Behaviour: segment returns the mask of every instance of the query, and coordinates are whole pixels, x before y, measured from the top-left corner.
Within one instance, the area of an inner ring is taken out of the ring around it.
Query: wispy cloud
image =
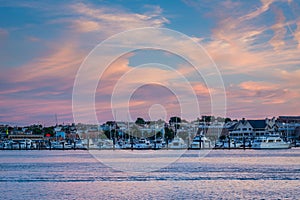
[[[300,49],[300,19],[297,23],[297,28],[294,33],[295,40],[297,41],[298,45],[298,49]]]
[[[209,36],[196,35],[191,38],[202,45],[216,63],[222,73],[227,88],[229,115],[234,116],[245,116],[275,115],[279,113],[292,114],[298,112],[300,93],[299,85],[300,45],[300,26],[299,17],[292,18],[286,11],[290,7],[297,8],[299,2],[286,0],[265,0],[248,3],[239,1],[197,1],[185,0],[186,4],[195,9],[200,14],[213,19],[216,24],[210,24]],[[8,114],[0,114],[0,121],[26,121],[27,115],[34,119],[43,118],[47,115],[60,114],[66,119],[72,120],[71,96],[73,84],[77,71],[88,52],[96,45],[111,35],[134,28],[151,27],[185,27],[175,21],[171,21],[164,16],[165,10],[170,8],[157,5],[144,5],[143,12],[137,12],[121,6],[116,7],[112,4],[102,4],[83,2],[61,3],[57,6],[46,2],[41,3],[30,1],[21,3],[8,2],[4,5],[9,6],[37,10],[42,13],[41,23],[54,29],[49,30],[49,35],[45,33],[40,35],[33,31],[36,27],[29,24],[21,24],[34,29],[20,37],[26,42],[36,46],[42,43],[47,47],[44,52],[40,52],[39,57],[32,56],[29,61],[9,69],[3,69],[0,78],[1,111]],[[171,69],[159,67],[146,68],[139,70],[130,65],[130,59],[135,56],[135,52],[116,59],[100,78],[98,74],[89,73],[89,80],[101,79],[97,88],[96,101],[99,120],[111,117],[111,98],[116,86],[120,87],[119,91],[120,101],[117,106],[121,109],[127,106],[125,100],[132,85],[139,85],[147,82],[151,85],[144,86],[132,94],[130,105],[137,117],[139,113],[147,115],[149,106],[157,102],[157,95],[168,112],[178,111],[178,102],[172,94],[154,84],[161,83],[167,88],[177,88],[183,100],[189,99],[191,94],[186,91],[194,90],[201,108],[209,107],[210,94],[219,94],[219,89],[209,88],[204,79],[214,73],[210,68],[209,59],[204,59],[205,55],[197,52],[184,41],[177,41],[169,37],[164,37],[158,33],[152,34],[145,33],[133,36],[138,42],[147,39],[147,42],[158,46],[163,43],[168,43],[170,48],[175,48],[180,53],[184,53],[190,56],[191,60],[200,61],[200,69],[206,77],[199,78],[195,76],[196,70],[190,66],[178,64],[173,68],[177,73],[173,73]],[[16,35],[23,35],[11,28],[0,27],[0,46],[2,41],[13,40]],[[131,45],[126,41],[122,41],[116,45]],[[188,23],[193,23],[193,19],[182,18]],[[189,85],[183,84],[182,77],[186,78]],[[134,70],[130,77],[124,77]],[[117,84],[123,80],[123,84]],[[84,107],[81,113],[85,113]],[[18,115],[13,113],[23,113]]]
[[[283,12],[283,11],[275,7],[274,10],[274,11],[276,15],[276,22],[272,27],[272,29],[274,33],[274,35],[270,41],[270,43],[273,47],[276,52],[278,50],[285,45],[284,37],[285,37],[287,31],[285,25],[284,26],[285,18]]]
[[[239,84],[240,88],[243,89],[251,91],[255,91],[268,90],[272,90],[279,87],[277,86],[279,85],[270,83],[259,81],[261,82],[247,81],[247,82],[243,82]]]
[[[254,11],[247,14],[241,17],[240,18],[241,21],[248,20],[252,19],[259,16],[263,13],[269,10],[270,6],[275,0],[261,0],[261,4],[263,4]]]
[[[144,27],[160,27],[169,22],[167,19],[161,16],[162,10],[159,6],[154,7],[150,7],[151,11],[142,14],[138,13],[130,13],[117,9],[106,7],[95,7],[90,4],[78,3],[71,6],[74,12],[81,16],[79,19],[71,20],[72,26],[76,30],[80,32],[87,32],[100,31],[107,32],[111,34],[130,29]]]
[[[84,58],[92,48],[104,38],[119,32],[134,28],[147,27],[151,26],[160,27],[169,22],[162,14],[163,10],[158,6],[148,6],[146,13],[141,13],[131,12],[121,7],[116,8],[113,6],[99,6],[89,3],[77,3],[73,4],[61,3],[60,6],[54,7],[50,6],[45,9],[45,5],[32,2],[26,3],[15,3],[7,4],[7,6],[27,8],[44,11],[45,23],[51,26],[55,25],[59,26],[63,25],[59,35],[53,38],[53,41],[45,41],[48,48],[47,52],[42,52],[41,56],[34,58],[29,62],[10,69],[5,69],[1,75],[1,90],[0,94],[5,100],[0,105],[6,112],[17,113],[31,113],[29,117],[33,120],[38,118],[45,113],[52,115],[54,112],[64,116],[72,121],[72,89],[76,74]],[[113,64],[117,67],[112,67],[104,76],[105,83],[102,82],[102,94],[108,93],[113,89],[110,84],[113,84],[118,76],[128,70],[128,59],[122,59]],[[12,115],[7,114],[0,117],[0,121],[25,121],[25,115],[17,117]],[[36,42],[41,41],[39,37],[25,36],[24,38],[31,42]],[[8,36],[8,30],[0,28],[0,39]],[[91,74],[91,79],[99,78],[99,75]],[[20,97],[23,98],[22,104],[18,103]],[[103,99],[105,103],[110,102],[110,100]],[[64,14],[68,11],[69,15]]]
[[[35,59],[31,62],[27,64],[16,69],[12,69],[10,73],[10,77],[12,81],[17,82],[37,81],[43,84],[54,84],[46,80],[59,80],[69,82],[74,79],[74,76],[80,64],[84,57],[84,54],[80,54],[80,51],[76,51],[76,45],[66,43],[59,46],[53,52],[49,52],[49,55],[45,55]],[[41,87],[38,84],[37,87]]]
[[[295,99],[300,99],[299,82],[295,76],[299,75],[297,66],[300,64],[299,51],[299,19],[287,19],[282,9],[276,4],[274,0],[267,0],[256,6],[256,10],[245,9],[242,4],[236,4],[236,2],[226,1],[227,6],[223,6],[223,10],[222,15],[216,15],[217,25],[212,31],[212,37],[201,42],[207,50],[219,67],[223,75],[227,91],[229,115],[234,116],[257,116],[260,114],[255,114],[258,110],[265,115],[277,115],[281,113],[298,114],[291,107],[295,108],[298,104]],[[291,6],[291,1],[280,1],[287,6]],[[260,23],[269,17],[268,23]],[[214,9],[220,9],[220,4],[217,4]],[[297,6],[297,3],[293,2],[293,7]],[[241,9],[231,9],[238,6]],[[295,27],[294,32],[290,27]],[[248,79],[243,79],[240,77],[247,77]],[[275,15],[274,19],[270,18]]]

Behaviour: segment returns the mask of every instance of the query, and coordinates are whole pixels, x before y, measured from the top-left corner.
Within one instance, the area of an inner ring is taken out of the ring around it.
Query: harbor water
[[[213,150],[203,157],[196,149],[183,152],[178,159],[173,160],[169,164],[151,171],[136,172],[128,170],[121,170],[108,164],[109,157],[103,162],[88,151],[81,150],[55,151],[45,150],[41,151],[35,150],[13,150],[0,151],[0,199],[300,199],[300,148],[282,150]],[[154,165],[166,159],[174,151],[168,150],[161,150],[160,154],[155,154],[149,162],[145,159],[139,161],[139,165],[147,169],[148,164]],[[119,160],[112,156],[115,166],[124,164],[126,159]],[[135,151],[150,158],[151,152],[143,151]],[[114,154],[114,152],[103,150],[100,154]],[[123,150],[123,154],[131,154],[130,150]]]

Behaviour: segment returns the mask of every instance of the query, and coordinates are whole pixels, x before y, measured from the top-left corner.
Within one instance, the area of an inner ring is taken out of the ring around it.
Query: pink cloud
[[[240,2],[225,1],[222,5],[224,10],[218,24],[212,31],[212,35],[209,39],[198,37],[191,38],[203,45],[220,68],[228,85],[232,83],[232,87],[228,88],[229,115],[235,116],[240,115],[254,116],[280,113],[296,113],[299,106],[297,99],[300,99],[299,82],[300,73],[294,67],[299,65],[300,25],[296,20],[287,22],[281,10],[274,10],[270,9],[274,0],[263,1],[258,9],[234,18],[229,16],[238,16],[242,12],[233,13],[232,4],[236,7],[241,6]],[[86,55],[85,51],[79,49],[86,44],[86,33],[91,41],[96,42],[95,38],[104,37],[127,29],[149,26],[160,27],[170,22],[162,16],[163,10],[158,6],[150,8],[149,12],[141,13],[133,13],[120,9],[116,10],[106,7],[96,7],[90,4],[79,3],[71,6],[75,18],[58,19],[55,23],[68,23],[70,30],[63,32],[62,36],[50,52],[18,68],[5,71],[1,76],[2,80],[6,81],[9,87],[3,89],[0,93],[4,97],[0,107],[9,110],[8,119],[22,121],[29,117],[36,119],[41,115],[54,115],[51,113],[57,113],[71,120],[71,91],[78,68]],[[101,79],[97,90],[96,99],[98,118],[104,120],[109,119],[111,115],[111,96],[117,82],[128,72],[132,69],[128,60],[133,54],[122,57],[115,61],[105,72],[101,78],[96,74],[90,74],[89,79]],[[166,87],[177,87],[185,99],[189,99],[189,95],[184,91],[190,89],[180,81],[180,75],[190,78],[195,71],[192,67],[179,66],[178,74],[171,74],[169,70],[155,68],[141,71],[122,85],[125,89],[120,92],[122,97],[129,92],[127,85],[140,83],[144,80],[159,80],[165,83]],[[154,87],[147,90],[136,90],[130,102],[130,107],[135,116],[148,115],[148,110],[151,105],[159,102],[164,105],[168,113],[178,113],[178,103],[172,94],[160,92]],[[206,112],[209,105],[210,92],[218,93],[218,90],[211,90],[200,80],[196,82],[189,81],[197,96],[201,108]],[[278,20],[272,26],[262,25],[257,25],[254,20],[263,17],[262,13],[275,11]],[[286,25],[298,25],[292,38],[285,39]],[[182,52],[186,52],[194,58],[201,57],[182,42]],[[157,35],[150,37],[146,34],[134,36],[157,42]],[[169,38],[159,37],[162,42],[168,41],[171,47],[175,42]],[[4,29],[0,29],[0,38],[6,37],[10,34]],[[247,75],[252,81],[238,79],[240,75]],[[274,35],[269,41],[270,37],[266,32],[274,30]],[[23,94],[24,99],[20,100],[13,96]],[[124,102],[120,105],[120,109],[128,106]],[[13,113],[23,113],[23,115],[13,117]],[[231,80],[225,76],[235,74]],[[38,41],[38,38],[27,38],[32,41]],[[62,40],[67,38],[66,42],[59,44]],[[65,93],[68,97],[60,97]],[[266,39],[270,42],[260,42]],[[84,115],[85,107],[81,111]],[[299,49],[294,49],[297,44]],[[276,103],[276,110],[273,109]],[[1,120],[6,116],[2,115]]]
[[[208,95],[210,94],[210,90],[202,83],[198,82],[199,83],[194,83],[193,86],[193,88],[197,95]]]
[[[261,0],[262,6],[258,8],[254,11],[241,17],[240,20],[244,21],[245,20],[249,20],[254,18],[260,16],[260,15],[268,10],[269,10],[270,6],[275,0]]]
[[[85,55],[79,52],[81,51],[76,51],[76,46],[67,43],[62,45],[58,47],[47,55],[35,59],[31,62],[24,65],[16,69],[11,69],[8,73],[10,77],[10,81],[13,81],[14,83],[23,82],[37,81],[44,85],[49,85],[54,84],[49,81],[52,80],[59,80],[64,83],[72,84],[71,80],[74,80],[75,75]],[[42,85],[37,85],[33,87],[39,87]],[[63,88],[66,85],[62,85]]]
[[[73,25],[72,26],[76,30],[80,32],[87,32],[100,31],[110,34],[117,33],[126,30],[143,27],[160,27],[169,22],[167,19],[161,16],[162,10],[160,7],[151,7],[151,11],[143,14],[126,12],[120,9],[116,10],[112,8],[104,7],[97,7],[87,4],[82,3],[78,3],[71,6],[74,12],[82,16],[78,19],[74,20],[71,19],[70,21]]]
[[[285,104],[295,98],[299,98],[300,96],[298,92],[295,92],[285,88],[281,85],[267,82],[259,81],[258,82],[252,81],[246,81],[248,82],[243,82],[236,86],[232,85],[227,91],[227,96],[228,94],[229,101],[238,103],[234,105],[237,105],[243,103],[243,105],[251,104],[255,104],[256,107],[255,110],[259,110],[258,107],[264,107],[265,105],[269,106],[273,104],[281,104],[281,107],[289,106]]]
[[[295,38],[286,38],[286,27],[297,23],[297,21],[286,21],[282,11],[278,9],[269,9],[273,1],[263,1],[261,7],[257,11],[244,14],[237,12],[225,10],[223,13],[222,18],[218,18],[218,25],[212,31],[212,37],[210,41],[205,41],[204,45],[207,50],[224,74],[252,74],[254,77],[258,70],[267,74],[270,74],[272,70],[282,68],[283,66],[300,64],[299,56],[296,55],[300,53],[295,47],[295,41],[297,37],[297,30],[294,34]],[[270,26],[262,25],[256,21],[258,16],[262,18],[261,14],[268,11],[272,12],[274,11],[277,17],[276,22]],[[269,39],[269,35],[266,32],[270,30],[274,31],[274,36]],[[230,16],[241,15],[241,17],[232,17]],[[268,42],[261,42],[267,40],[271,40]],[[247,20],[251,18],[251,22]]]
[[[24,123],[36,120],[48,122],[53,117],[54,113],[65,116],[61,118],[71,123],[72,119],[71,95],[73,83],[77,70],[84,57],[80,50],[79,52],[74,44],[67,43],[53,49],[52,51],[45,55],[17,68],[7,69],[1,74],[3,84],[0,93],[2,100],[0,104],[0,107],[7,111],[5,113],[0,119],[0,121],[9,121],[13,122]]]
[[[300,49],[300,20],[297,20],[299,21],[295,24],[297,24],[297,28],[294,33],[294,37],[296,41],[298,44],[298,49]]]
[[[100,29],[103,28],[100,24],[94,21],[88,20],[74,20],[73,23],[73,27],[79,32],[90,32],[102,30]]]
[[[68,122],[72,122],[71,105],[70,100],[57,100],[59,99],[49,101],[48,99],[27,98],[23,98],[21,102],[19,99],[3,96],[0,105],[0,107],[3,108],[0,117],[0,121],[3,122],[7,121],[8,122],[20,123],[24,124],[41,122],[41,124],[54,125],[55,121],[54,116],[56,113],[62,121]]]
[[[278,88],[278,84],[269,83],[261,81],[260,82],[248,81],[247,82],[243,82],[239,84],[240,88],[243,89],[251,91],[255,91],[268,90],[273,90],[277,88]]]
[[[297,106],[299,106],[297,101],[300,97],[300,93],[289,89],[287,89],[278,84],[270,83],[261,81],[257,82],[253,81],[242,82],[242,83],[238,85],[231,85],[231,87],[227,88],[228,106],[227,112],[229,116],[240,118],[242,117],[253,118],[263,118],[269,115],[269,117],[287,114],[288,115],[297,115],[298,113]]]
[[[287,31],[284,25],[285,17],[282,10],[281,10],[277,8],[274,9],[276,16],[276,22],[272,27],[273,32],[274,30],[274,35],[270,41],[269,41],[270,43],[273,47],[275,51],[276,51],[283,47],[285,44],[284,38]]]

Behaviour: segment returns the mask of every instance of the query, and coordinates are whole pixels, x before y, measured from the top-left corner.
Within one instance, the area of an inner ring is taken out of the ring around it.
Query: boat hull
[[[252,149],[287,149],[291,148],[290,145],[291,144],[278,144],[274,145],[262,144],[253,144],[252,147]]]

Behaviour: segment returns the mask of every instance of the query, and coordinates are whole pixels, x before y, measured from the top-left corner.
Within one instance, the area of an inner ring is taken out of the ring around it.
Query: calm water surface
[[[198,151],[187,151],[176,161],[167,166],[151,172],[136,173],[124,171],[109,167],[106,162],[100,162],[87,151],[0,151],[0,199],[120,199],[300,199],[300,148],[285,150],[265,150],[261,151],[249,150],[214,150],[204,157],[199,157]],[[165,150],[159,156],[151,160],[151,164],[159,163],[162,159],[166,159],[173,152]],[[149,164],[146,159],[139,162],[146,168]],[[126,165],[126,159],[120,159],[119,165]],[[102,151],[104,155],[113,152]]]

